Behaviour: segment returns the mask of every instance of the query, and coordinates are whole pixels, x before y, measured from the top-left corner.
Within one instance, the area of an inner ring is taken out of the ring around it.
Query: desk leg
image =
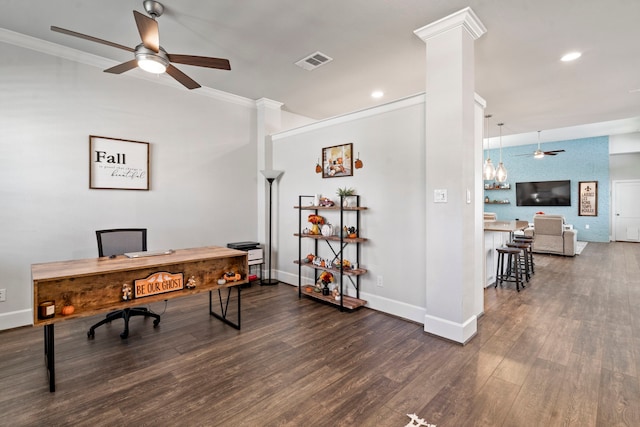
[[[213,311],[213,306],[212,291],[209,291],[210,297],[210,314],[236,329],[240,330],[241,320],[241,286],[235,286],[227,288],[228,292],[225,300],[223,302],[222,290],[218,288],[218,292],[221,314],[219,314]],[[232,288],[237,289],[238,295],[237,320],[237,324],[227,319],[227,314]]]
[[[46,367],[48,371],[49,384],[50,392],[55,392],[55,371],[54,348],[54,324],[48,324],[44,326],[44,347]]]

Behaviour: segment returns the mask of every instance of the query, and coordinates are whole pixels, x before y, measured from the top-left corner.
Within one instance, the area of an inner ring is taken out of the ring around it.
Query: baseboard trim
[[[360,292],[360,298],[367,301],[366,307],[378,311],[405,319],[419,324],[423,324],[426,312],[424,307],[417,306],[394,300],[374,294],[364,292]],[[277,271],[277,278],[282,282],[293,286],[297,286],[298,280],[298,275],[279,271]],[[309,277],[303,275],[303,284],[308,284],[313,283],[313,279],[310,275]],[[351,287],[347,293],[351,296],[356,296]]]
[[[28,309],[23,310],[5,313],[0,313],[0,330],[4,330],[16,328],[26,326],[33,325],[33,315],[32,310]]]
[[[449,320],[436,317],[429,315],[424,315],[424,328],[425,332],[459,343],[466,344],[470,339],[474,337],[477,332],[477,316],[473,315],[463,323],[457,323]]]

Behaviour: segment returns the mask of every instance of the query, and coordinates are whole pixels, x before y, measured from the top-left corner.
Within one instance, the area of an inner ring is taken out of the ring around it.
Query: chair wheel
[[[91,330],[87,332],[87,335],[88,339],[92,339],[95,338],[95,332],[92,330]]]
[[[128,333],[129,335],[128,331],[123,331],[120,335],[121,339],[125,339],[128,338]]]
[[[155,319],[153,322],[154,329],[156,327],[157,327],[160,322],[160,319]]]

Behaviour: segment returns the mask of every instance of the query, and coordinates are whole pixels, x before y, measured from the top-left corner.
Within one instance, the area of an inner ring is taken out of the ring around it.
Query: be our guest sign
[[[143,142],[97,136],[90,135],[89,161],[90,165],[90,189],[112,189],[149,190],[149,143]]]
[[[156,272],[143,279],[138,279],[134,281],[134,298],[138,298],[150,296],[184,289],[183,273]]]

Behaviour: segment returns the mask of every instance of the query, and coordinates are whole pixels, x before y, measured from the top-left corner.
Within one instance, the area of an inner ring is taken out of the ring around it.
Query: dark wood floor
[[[121,322],[98,328],[95,340],[87,340],[86,330],[98,318],[76,319],[56,325],[57,391],[49,394],[43,362],[43,329],[29,327],[0,332],[0,425],[23,426],[109,426],[113,425],[186,426],[404,426],[409,420],[406,414],[414,413],[439,426],[640,426],[640,245],[631,243],[591,244],[576,258],[536,255],[537,272],[525,290],[517,294],[512,286],[485,290],[485,315],[479,320],[477,336],[464,347],[423,333],[421,326],[367,309],[346,314],[308,299],[298,300],[295,288],[283,284],[272,287],[254,286],[243,291],[242,330],[238,331],[208,316],[208,298],[204,295],[171,300],[158,328],[139,318],[133,319],[130,338],[120,341]],[[163,311],[163,304],[153,304],[154,311]]]

